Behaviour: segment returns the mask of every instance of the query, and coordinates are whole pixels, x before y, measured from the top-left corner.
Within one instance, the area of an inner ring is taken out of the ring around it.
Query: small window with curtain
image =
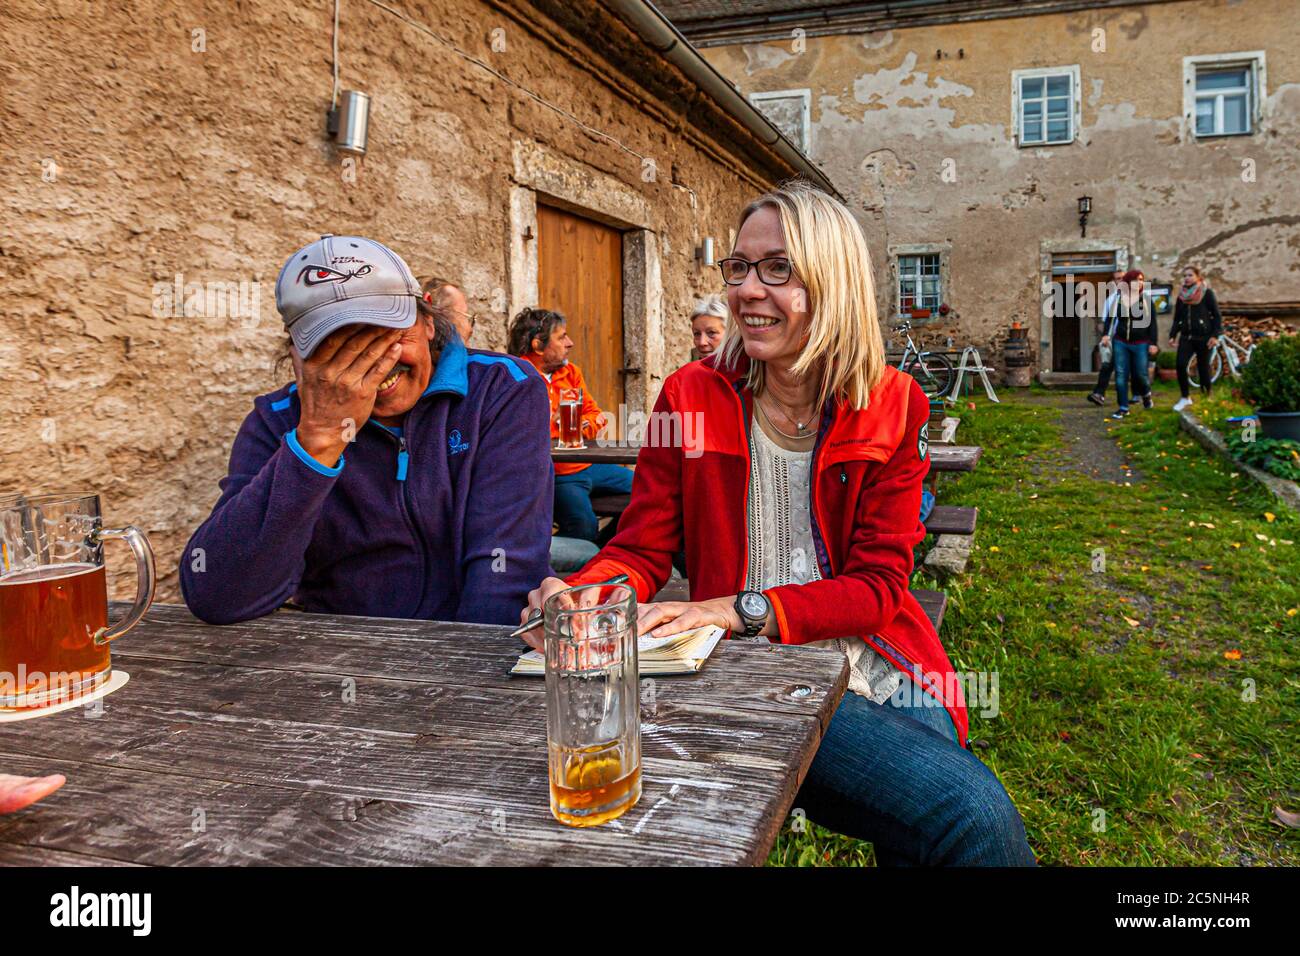
[[[1238,135],[1251,133],[1252,69],[1248,66],[1224,68],[1197,68],[1195,82],[1195,131],[1197,136]]]
[[[897,260],[898,288],[898,312],[908,314],[916,310],[938,311],[942,301],[940,275],[940,256],[936,254],[920,255],[900,255]]]
[[[1247,136],[1260,131],[1263,118],[1260,107],[1266,97],[1266,72],[1265,51],[1258,50],[1188,56],[1183,58],[1184,119],[1183,132],[1185,136],[1197,139],[1227,136]]]

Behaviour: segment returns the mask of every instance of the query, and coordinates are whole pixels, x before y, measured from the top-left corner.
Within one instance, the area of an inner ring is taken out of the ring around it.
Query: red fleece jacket
[[[964,747],[969,726],[961,686],[932,625],[908,588],[915,546],[926,533],[919,519],[922,483],[928,471],[928,400],[916,381],[889,367],[864,410],[856,411],[837,401],[824,408],[814,449],[811,489],[812,528],[822,580],[771,588],[764,592],[774,607],[782,644],[801,644],[829,638],[859,636],[946,706]],[[750,462],[748,432],[754,396],[743,383],[748,361],[743,355],[737,367],[721,367],[718,356],[687,364],[665,380],[636,469],[632,495],[613,539],[583,569],[566,579],[570,585],[590,583],[627,572],[641,602],[650,601],[670,577],[673,553],[685,549],[693,602],[737,593],[744,588],[748,560],[747,507]]]

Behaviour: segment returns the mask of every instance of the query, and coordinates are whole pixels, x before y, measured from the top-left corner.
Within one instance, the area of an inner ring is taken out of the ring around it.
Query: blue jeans
[[[1126,410],[1129,405],[1129,392],[1130,376],[1132,376],[1134,397],[1138,397],[1150,394],[1150,386],[1148,380],[1148,342],[1129,342],[1116,339],[1113,343],[1115,377],[1118,405],[1121,410]]]
[[[629,494],[632,488],[633,472],[622,466],[602,463],[592,465],[574,474],[555,476],[554,518],[558,525],[558,535],[596,542],[598,530],[598,520],[593,510],[590,499],[593,494]]]
[[[849,691],[837,708],[794,804],[814,822],[845,835],[873,842],[880,865],[1035,866],[1021,817],[995,775],[972,754],[960,747],[952,720],[942,707],[916,704],[911,680],[905,678],[903,686],[884,706]]]
[[[579,570],[598,553],[598,548],[593,542],[582,539],[569,538],[557,535],[550,539],[550,562],[552,570],[562,576],[573,573]]]

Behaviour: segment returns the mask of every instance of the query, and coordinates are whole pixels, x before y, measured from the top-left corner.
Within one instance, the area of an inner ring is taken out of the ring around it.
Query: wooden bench
[[[630,503],[630,494],[612,494],[606,495],[592,496],[590,500],[596,517],[619,517]]]
[[[924,523],[926,532],[933,535],[948,534],[973,534],[976,528],[978,513],[978,509],[974,507],[948,506],[936,505]]]
[[[912,593],[916,598],[937,632],[941,626],[946,610],[948,600],[946,594],[938,591],[919,589],[913,589]]]
[[[947,597],[943,592],[930,590],[914,589],[912,592],[937,631],[941,625],[946,611]],[[670,580],[655,596],[654,601],[689,601],[689,585],[686,579],[675,578]]]

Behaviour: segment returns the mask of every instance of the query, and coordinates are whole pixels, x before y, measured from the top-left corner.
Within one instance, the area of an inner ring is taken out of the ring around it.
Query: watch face
[[[768,601],[763,595],[756,593],[744,594],[741,600],[741,609],[744,615],[751,618],[758,618],[765,617],[768,612]]]

